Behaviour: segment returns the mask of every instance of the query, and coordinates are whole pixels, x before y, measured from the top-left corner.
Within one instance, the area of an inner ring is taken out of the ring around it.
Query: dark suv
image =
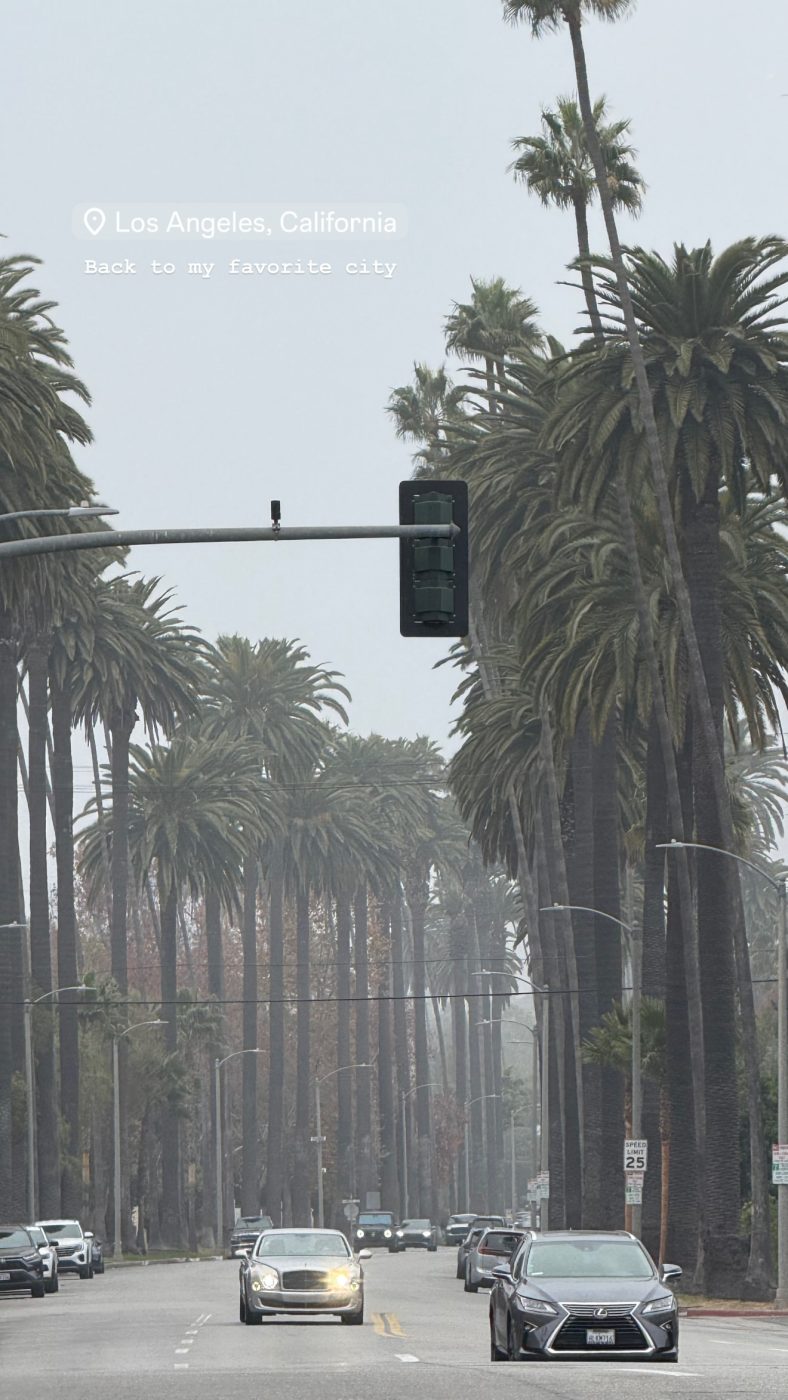
[[[43,1297],[45,1292],[44,1277],[44,1262],[34,1241],[26,1229],[16,1225],[0,1225],[0,1291],[10,1291],[29,1290],[32,1297]]]
[[[399,1252],[403,1247],[397,1236],[397,1221],[392,1211],[363,1211],[357,1217],[353,1231],[353,1244],[356,1249],[371,1247],[386,1247],[391,1252]]]
[[[246,1250],[250,1252],[259,1235],[264,1231],[273,1228],[273,1222],[270,1216],[264,1214],[259,1216],[246,1217],[240,1216],[235,1223],[230,1238],[227,1250],[227,1258],[233,1259],[241,1255]]]

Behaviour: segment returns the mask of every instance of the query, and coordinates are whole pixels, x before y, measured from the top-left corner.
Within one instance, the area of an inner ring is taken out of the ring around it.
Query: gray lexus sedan
[[[240,1270],[240,1321],[248,1325],[259,1325],[265,1317],[277,1314],[336,1315],[346,1325],[361,1325],[364,1320],[364,1278],[361,1260],[372,1258],[370,1250],[363,1250],[355,1257],[343,1233],[336,1230],[297,1228],[279,1228],[264,1231],[242,1260]]]
[[[614,1359],[672,1362],[678,1361],[678,1313],[676,1299],[666,1284],[682,1275],[679,1267],[665,1264],[659,1270],[639,1240],[628,1232],[557,1231],[540,1233],[528,1232],[509,1265],[496,1266],[490,1304],[491,1357],[492,1361]]]

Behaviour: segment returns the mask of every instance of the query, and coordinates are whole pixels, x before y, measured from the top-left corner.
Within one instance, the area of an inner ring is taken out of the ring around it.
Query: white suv
[[[93,1279],[92,1248],[93,1232],[84,1232],[79,1222],[72,1219],[54,1219],[35,1222],[45,1233],[50,1243],[54,1244],[57,1252],[59,1273],[77,1272],[81,1279]]]
[[[50,1243],[42,1227],[38,1225],[25,1226],[40,1254],[44,1265],[44,1288],[46,1293],[58,1292],[59,1287],[58,1264],[57,1250],[54,1245]]]

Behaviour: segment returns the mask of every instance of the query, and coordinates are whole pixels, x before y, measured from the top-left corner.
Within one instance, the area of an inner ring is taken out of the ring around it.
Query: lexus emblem
[[[608,1315],[608,1311],[606,1307],[603,1307],[595,1309],[594,1316],[600,1319],[606,1318]]]

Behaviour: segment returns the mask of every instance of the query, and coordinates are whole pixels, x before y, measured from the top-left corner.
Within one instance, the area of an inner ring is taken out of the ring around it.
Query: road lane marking
[[[188,1348],[185,1347],[175,1348],[175,1355],[188,1355]]]
[[[189,1369],[189,1363],[174,1363],[174,1369]]]
[[[388,1313],[373,1314],[373,1325],[376,1335],[383,1336],[401,1338],[406,1335],[403,1330],[399,1321],[396,1315]]]
[[[412,1354],[395,1354],[400,1361],[404,1363],[415,1363],[419,1361],[418,1357]]]
[[[620,1367],[621,1374],[659,1375],[662,1369],[660,1364],[658,1363],[648,1368]],[[671,1370],[668,1374],[672,1377],[698,1377],[702,1373],[686,1372],[677,1370],[675,1371]],[[619,1369],[617,1365],[616,1369],[617,1373]]]

